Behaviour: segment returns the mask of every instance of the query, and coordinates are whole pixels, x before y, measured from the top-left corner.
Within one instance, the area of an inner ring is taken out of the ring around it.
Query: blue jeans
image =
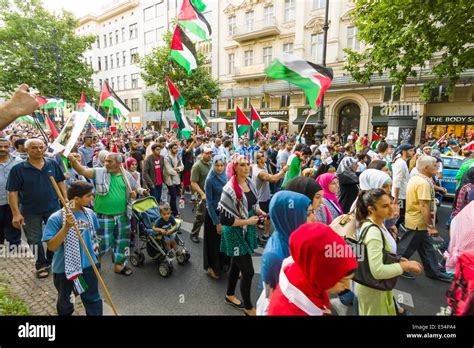
[[[98,280],[91,265],[91,267],[85,268],[82,275],[88,286],[87,290],[80,295],[87,314],[89,316],[103,316],[103,305],[98,288]],[[58,316],[68,316],[73,314],[74,310],[74,305],[70,302],[70,297],[73,290],[73,281],[68,281],[64,273],[54,273],[53,278],[55,286],[58,292],[57,307]]]
[[[51,266],[52,261],[54,253],[49,250],[44,248],[42,240],[43,232],[43,223],[45,224],[49,218],[55,211],[45,213],[32,215],[24,214],[24,218],[25,222],[24,231],[29,245],[38,248],[33,250],[36,257],[36,263],[35,265],[37,270]]]
[[[157,201],[159,205],[161,201],[162,189],[163,186],[162,185],[156,186],[154,186],[150,193]]]
[[[441,276],[441,272],[438,267],[438,262],[436,258],[436,252],[433,246],[433,242],[431,237],[427,231],[420,231],[407,229],[407,232],[402,237],[398,245],[398,253],[399,255],[408,259],[412,256],[415,251],[418,251],[418,253],[422,262],[426,276],[431,277]]]
[[[12,222],[12,213],[9,205],[8,204],[4,205],[0,205],[0,244],[4,244],[5,238],[9,242],[10,246],[17,245],[21,245],[21,231],[13,227]]]

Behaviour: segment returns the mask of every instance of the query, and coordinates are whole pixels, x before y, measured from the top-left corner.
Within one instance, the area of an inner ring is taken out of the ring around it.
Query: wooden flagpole
[[[98,270],[92,257],[89,252],[87,247],[78,228],[76,221],[74,223],[74,228],[78,236],[80,242],[88,258],[99,281],[99,282],[103,289],[115,315],[117,316],[118,312],[113,302],[109,292],[101,276],[100,275]],[[71,214],[71,211],[64,198],[54,178],[50,175],[50,179],[57,194],[67,214]]]

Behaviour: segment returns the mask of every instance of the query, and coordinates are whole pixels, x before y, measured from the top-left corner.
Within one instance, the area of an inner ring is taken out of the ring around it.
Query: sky
[[[114,2],[118,2],[118,0],[43,0],[45,7],[49,10],[55,11],[59,11],[63,8],[75,14],[78,18],[90,13],[97,14],[102,12],[102,7]]]

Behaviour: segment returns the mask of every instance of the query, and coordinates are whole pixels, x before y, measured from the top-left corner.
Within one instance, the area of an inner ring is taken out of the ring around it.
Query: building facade
[[[107,81],[117,94],[128,106],[131,110],[128,124],[137,128],[148,125],[152,125],[156,128],[169,125],[175,118],[172,111],[166,111],[162,112],[151,109],[145,99],[145,95],[155,89],[146,86],[140,75],[141,70],[138,64],[138,58],[151,53],[154,48],[164,46],[163,36],[169,30],[173,30],[173,21],[177,18],[182,2],[177,0],[120,0],[103,9],[103,13],[96,15],[88,15],[79,19],[79,26],[76,31],[78,35],[95,35],[96,41],[91,49],[84,54],[86,60],[94,69],[93,79],[95,89],[101,90],[103,81]],[[208,42],[197,42],[195,47],[206,55],[206,67],[214,77],[218,78],[217,49],[217,33],[219,13],[217,0],[206,1],[207,8],[204,15],[211,24],[213,31],[213,38]]]
[[[219,80],[223,91],[218,102],[218,113],[221,118],[235,118],[235,107],[239,106],[248,113],[252,104],[259,111],[262,117],[270,116],[281,120],[281,123],[268,123],[267,130],[271,132],[278,129],[292,133],[299,132],[310,112],[306,97],[300,89],[283,81],[274,81],[265,77],[264,69],[284,52],[290,53],[316,63],[322,63],[323,41],[323,29],[326,0],[229,0],[221,2],[219,42]],[[326,133],[336,132],[348,134],[352,129],[362,134],[374,131],[397,141],[402,134],[410,134],[412,142],[419,141],[427,133],[439,134],[443,129],[465,135],[474,134],[472,81],[474,70],[463,73],[453,96],[449,99],[441,98],[434,90],[432,102],[420,102],[420,88],[423,82],[430,78],[429,73],[421,71],[419,77],[408,81],[399,95],[394,93],[394,89],[387,76],[375,77],[368,86],[355,83],[343,68],[345,61],[345,48],[364,49],[357,39],[357,28],[351,23],[350,14],[355,5],[349,0],[330,1],[326,64],[334,70],[334,80],[324,99]],[[311,138],[315,132],[316,114],[309,118],[303,134]],[[463,127],[455,122],[467,122]]]

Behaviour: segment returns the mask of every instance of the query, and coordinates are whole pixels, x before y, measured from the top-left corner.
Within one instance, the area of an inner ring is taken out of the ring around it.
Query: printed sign
[[[64,150],[64,156],[67,157],[70,153],[80,135],[83,130],[88,119],[88,114],[84,112],[73,112],[71,116],[67,121],[64,127],[58,137],[50,147],[53,149],[55,155],[56,154]]]

